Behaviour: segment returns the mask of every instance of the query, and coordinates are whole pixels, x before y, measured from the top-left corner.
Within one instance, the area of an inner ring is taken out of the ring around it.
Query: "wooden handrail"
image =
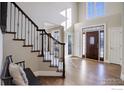
[[[59,44],[64,45],[66,44],[64,43],[62,43],[60,42],[52,36],[48,34],[45,30],[46,29],[38,29],[38,31],[44,31],[47,36],[53,39],[53,40]],[[42,36],[42,33],[41,34]]]
[[[23,14],[28,18],[28,21],[29,19],[32,23],[33,24],[38,28],[38,27],[34,21],[32,21],[32,20],[20,7],[14,2],[10,2],[12,3],[16,6],[14,7],[17,7],[22,13]]]

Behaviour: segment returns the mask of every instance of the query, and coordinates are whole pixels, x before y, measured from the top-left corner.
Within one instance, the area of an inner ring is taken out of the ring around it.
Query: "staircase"
[[[37,57],[41,57],[43,58],[43,62],[49,62],[50,64],[50,66],[48,67],[55,68],[56,68],[56,71],[60,73],[62,73],[62,77],[65,77],[65,57],[64,53],[65,43],[62,43],[57,40],[53,37],[52,38],[51,34],[46,32],[45,29],[39,29],[39,28],[33,20],[15,3],[13,2],[10,3],[7,3],[8,7],[7,5],[7,24],[6,33],[11,34],[15,35],[14,36],[13,40],[16,41],[23,41],[24,43],[22,47],[31,47],[31,53],[36,52],[38,53]]]

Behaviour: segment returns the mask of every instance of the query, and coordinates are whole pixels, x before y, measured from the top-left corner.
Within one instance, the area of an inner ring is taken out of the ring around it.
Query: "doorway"
[[[112,63],[121,65],[122,63],[122,57],[123,59],[122,54],[122,44],[123,46],[122,39],[122,31],[123,31],[121,27],[114,27],[110,29],[110,35],[109,33],[110,37],[109,35],[110,39],[110,55],[109,62]]]
[[[104,61],[104,30],[99,30],[97,31],[93,31],[83,32],[83,36],[82,34],[83,38],[82,37],[83,41],[83,47],[82,45],[83,49],[82,56],[84,58],[96,59],[94,60]]]
[[[98,53],[99,47],[98,49],[99,44],[98,40],[99,42],[98,38],[99,40],[99,36],[98,31],[94,31],[96,32],[86,32],[86,57],[91,59],[95,59],[98,60]]]

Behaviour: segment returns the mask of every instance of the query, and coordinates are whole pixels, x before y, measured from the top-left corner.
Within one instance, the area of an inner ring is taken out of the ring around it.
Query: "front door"
[[[91,59],[95,59],[98,60],[98,51],[99,47],[98,49],[99,43],[98,44],[99,40],[98,42],[99,38],[99,34],[98,31],[94,31],[96,32],[86,32],[86,57]]]

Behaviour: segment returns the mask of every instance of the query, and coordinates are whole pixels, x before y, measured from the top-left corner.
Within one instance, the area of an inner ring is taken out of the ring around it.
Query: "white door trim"
[[[111,58],[110,60],[111,54],[111,39],[110,41],[111,37],[110,35],[112,30],[117,30],[115,29],[123,31],[122,28],[123,27],[111,27],[113,28],[109,28],[108,32],[109,30],[109,37],[108,35],[109,39],[108,37],[109,43],[109,51],[110,51],[108,55],[109,55],[109,59],[108,57],[109,61],[110,64],[111,62],[110,63]],[[121,65],[122,65],[122,63],[118,63]],[[122,37],[122,39],[123,39],[123,38]],[[123,42],[122,41],[122,43],[123,43]],[[122,61],[123,61],[123,60],[122,59]]]
[[[81,34],[81,38],[83,38],[83,36],[82,35],[83,35],[83,32],[85,32],[86,33],[86,31],[83,31],[83,28],[88,28],[88,27],[97,27],[97,26],[104,26],[103,30],[104,30],[104,62],[108,62],[108,60],[106,59],[107,57],[106,57],[106,50],[107,48],[106,48],[106,44],[107,42],[106,42],[106,38],[108,37],[106,36],[106,31],[108,31],[106,30],[106,24],[96,24],[96,25],[88,25],[88,26],[84,26],[82,27],[82,34]],[[93,32],[93,31],[88,31],[88,32]],[[81,47],[82,48],[82,47]],[[83,49],[82,50],[83,50]]]
[[[121,78],[120,76],[121,80],[123,80],[124,82],[124,75],[121,69]]]

